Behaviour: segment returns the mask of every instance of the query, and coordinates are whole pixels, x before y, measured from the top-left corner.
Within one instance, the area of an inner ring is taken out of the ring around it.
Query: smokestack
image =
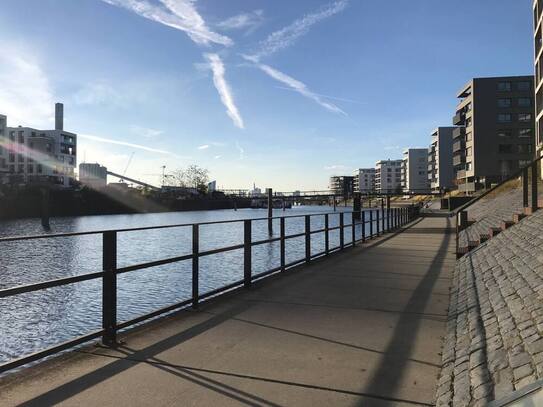
[[[56,103],[55,106],[55,129],[58,130],[63,130],[63,104],[61,103]]]

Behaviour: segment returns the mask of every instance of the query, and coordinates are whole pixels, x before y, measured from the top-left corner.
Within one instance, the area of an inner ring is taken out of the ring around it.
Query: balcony
[[[453,128],[452,135],[453,139],[454,139],[465,136],[466,132],[466,131],[465,127],[458,127],[454,129]]]
[[[458,166],[465,163],[466,162],[466,158],[465,155],[461,154],[460,154],[453,156],[453,166]]]
[[[457,140],[456,140],[453,145],[453,153],[460,151],[465,149],[466,145],[465,140],[461,139]]]
[[[452,124],[456,126],[461,126],[465,125],[465,114],[462,112],[458,113],[453,117],[453,119]]]

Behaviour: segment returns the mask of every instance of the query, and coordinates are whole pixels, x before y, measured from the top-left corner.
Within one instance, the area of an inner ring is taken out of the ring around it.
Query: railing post
[[[355,218],[355,212],[353,212],[352,215],[352,246],[354,247],[356,243],[355,228],[356,224],[355,223],[356,219]],[[360,210],[358,213],[358,219],[360,216]]]
[[[390,223],[391,225],[390,218],[390,196],[387,195],[386,199],[386,203],[387,221],[387,231],[391,230],[390,229]]]
[[[285,271],[286,257],[286,242],[285,235],[286,237],[285,218],[281,216],[280,221],[280,259],[281,271]]]
[[[199,224],[193,224],[192,229],[192,293],[192,308],[195,309],[198,307],[199,301]]]
[[[376,212],[376,235],[379,236],[380,234],[380,220],[379,209],[377,209]]]
[[[529,204],[528,191],[528,166],[523,169],[522,175],[523,195],[523,208],[527,208]]]
[[[103,232],[103,267],[104,275],[103,279],[102,306],[102,325],[103,329],[102,344],[109,346],[117,344],[116,338],[117,328],[117,276],[116,272],[117,266],[117,232],[113,231]]]
[[[341,211],[339,215],[340,229],[340,250],[343,250],[344,248],[344,213],[342,212]]]
[[[538,165],[541,165],[538,163],[533,163],[531,167],[531,176],[532,180],[531,181],[531,207],[532,211],[536,211],[538,208],[538,176],[537,169]]]
[[[310,215],[306,215],[305,218],[305,263],[309,263],[311,259],[311,244],[310,223]]]
[[[384,200],[382,197],[381,202],[381,217],[382,225],[381,230],[384,235],[385,232],[385,213],[384,204]]]
[[[273,201],[272,194],[273,196],[272,188],[268,188],[267,191],[267,198],[268,204],[267,202],[268,208],[268,231],[270,235],[273,233]]]
[[[455,236],[455,244],[456,248],[455,252],[457,259],[459,256],[459,231],[460,233],[459,217],[460,213],[456,213],[455,216],[455,232],[456,230]]]
[[[458,226],[458,230],[461,231],[467,227],[468,219],[468,212],[466,211],[460,211],[458,214],[457,220]],[[458,218],[459,216],[459,220]]]
[[[369,224],[370,226],[369,237],[370,241],[373,237],[373,211],[371,208],[369,211]]]
[[[362,242],[364,243],[366,240],[366,234],[365,229],[366,225],[365,214],[367,212],[363,211],[362,211],[361,215],[362,229]]]
[[[329,253],[329,215],[327,214],[325,214],[325,252],[327,256]]]
[[[245,220],[244,223],[244,284],[245,288],[249,288],[251,285],[252,263],[252,225],[251,220]]]

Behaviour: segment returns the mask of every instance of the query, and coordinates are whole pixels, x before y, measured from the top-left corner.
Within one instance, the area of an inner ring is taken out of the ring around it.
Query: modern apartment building
[[[543,0],[534,0],[533,4],[534,26],[534,52],[535,58],[534,62],[535,70],[535,121],[536,143],[538,154],[543,154],[543,144],[543,17]]]
[[[487,187],[502,180],[532,160],[534,155],[535,132],[534,127],[534,76],[518,76],[514,77],[476,78],[464,86],[457,96],[460,100],[452,124],[458,127],[453,130],[453,164],[455,171],[455,181],[459,191],[469,193]]]
[[[404,156],[401,169],[401,184],[403,192],[410,193],[425,193],[429,192],[428,171],[428,148],[409,148],[404,151]]]
[[[329,186],[330,190],[336,195],[341,196],[348,197],[352,195],[353,191],[354,177],[352,176],[330,176]]]
[[[354,192],[359,193],[370,193],[375,191],[375,168],[362,168],[354,171],[354,179],[353,188]]]
[[[107,184],[107,168],[96,163],[81,163],[79,166],[79,181],[85,186],[95,189],[99,189],[104,188]]]
[[[57,103],[55,107],[55,130],[42,130],[26,127],[7,127],[5,136],[2,143],[7,150],[7,166],[9,183],[22,184],[45,181],[65,187],[70,187],[74,178],[74,170],[76,165],[77,135],[63,130],[63,104]]]
[[[375,191],[381,193],[396,193],[401,191],[401,172],[403,160],[389,160],[381,160],[376,163],[375,170]]]
[[[432,133],[431,140],[431,144],[428,150],[428,179],[430,188],[432,192],[437,192],[452,189],[454,177],[452,153],[453,138],[452,133],[455,127],[439,127]]]

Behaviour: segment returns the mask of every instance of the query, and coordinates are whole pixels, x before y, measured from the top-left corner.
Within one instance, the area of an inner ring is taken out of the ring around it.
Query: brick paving
[[[446,335],[442,355],[443,362],[436,395],[436,406],[482,406],[492,400],[498,399],[543,377],[543,232],[543,211],[538,211],[477,248],[460,259],[456,265],[453,278]]]
[[[510,190],[488,198],[483,198],[467,209],[468,213],[468,219],[476,222],[462,231],[459,236],[459,247],[464,248],[468,246],[469,242],[478,242],[482,236],[488,236],[490,228],[499,228],[502,221],[512,221],[513,214],[523,213],[522,188],[515,188]]]

